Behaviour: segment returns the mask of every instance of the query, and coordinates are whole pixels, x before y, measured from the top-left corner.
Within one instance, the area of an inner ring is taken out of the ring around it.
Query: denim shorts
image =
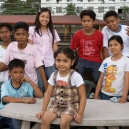
[[[101,99],[104,100],[111,100],[109,99],[113,97],[120,98],[123,96],[110,96],[105,94],[101,92]]]
[[[0,129],[2,129],[2,126],[3,128],[5,124],[9,126],[9,129],[21,129],[21,125],[22,121],[17,119],[10,118],[2,116],[0,116]]]

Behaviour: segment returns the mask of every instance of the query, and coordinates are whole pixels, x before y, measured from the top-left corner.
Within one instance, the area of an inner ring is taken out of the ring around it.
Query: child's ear
[[[73,66],[75,61],[74,58],[71,63],[71,66]]]
[[[10,77],[11,75],[10,71],[9,70],[8,73]]]

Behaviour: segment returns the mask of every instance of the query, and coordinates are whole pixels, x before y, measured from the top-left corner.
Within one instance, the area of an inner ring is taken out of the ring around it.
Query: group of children
[[[54,29],[52,21],[51,12],[46,8],[41,8],[38,12],[36,17],[34,26],[29,27],[25,22],[19,22],[14,25],[14,37],[16,41],[11,43],[10,37],[12,32],[12,28],[9,24],[5,23],[0,24],[0,37],[2,41],[2,45],[0,47],[0,82],[4,82],[1,88],[1,98],[0,111],[8,103],[12,102],[29,103],[35,103],[35,97],[43,98],[43,86],[45,91],[42,111],[36,114],[37,119],[42,119],[41,129],[49,129],[51,124],[57,117],[61,117],[60,125],[61,129],[69,129],[70,124],[73,120],[79,124],[82,123],[84,110],[86,105],[86,95],[84,86],[83,77],[87,69],[90,70],[95,82],[97,85],[94,98],[97,99],[101,89],[101,98],[104,100],[108,100],[113,97],[118,97],[118,102],[125,103],[129,88],[129,68],[128,64],[129,50],[128,38],[129,30],[127,26],[119,24],[119,17],[115,11],[109,11],[105,14],[104,19],[107,25],[107,26],[103,28],[102,33],[92,27],[96,18],[95,12],[91,10],[83,10],[80,14],[80,16],[83,28],[74,34],[71,42],[70,47],[57,47],[57,44],[60,40],[59,36],[56,30]],[[11,129],[21,129],[21,121],[14,119],[0,116],[0,129],[7,122]],[[49,100],[51,105],[48,106]],[[50,101],[52,95],[53,99]],[[75,71],[76,68],[78,72]],[[3,72],[5,70],[9,71]]]

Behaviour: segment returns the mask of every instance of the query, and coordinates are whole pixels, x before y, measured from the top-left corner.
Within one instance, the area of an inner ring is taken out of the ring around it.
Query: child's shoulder
[[[5,82],[1,85],[1,89],[9,89],[10,86],[11,88],[11,80],[9,80]]]
[[[102,32],[98,31],[100,30],[95,29],[95,33],[93,34],[103,36]]]
[[[83,33],[82,30],[83,29],[81,29],[77,31],[73,34],[75,35],[79,35]]]

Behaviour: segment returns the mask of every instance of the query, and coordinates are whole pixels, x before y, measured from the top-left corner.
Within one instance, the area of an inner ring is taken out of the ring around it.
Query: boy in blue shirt
[[[14,103],[28,103],[32,104],[36,102],[36,100],[33,96],[40,98],[44,97],[42,92],[39,88],[31,79],[24,77],[24,71],[25,65],[24,61],[23,61],[19,59],[14,59],[10,61],[8,66],[9,70],[9,74],[11,78],[10,80],[2,84],[1,91],[1,99],[0,110],[6,106],[6,104],[11,102]],[[17,120],[15,119],[9,118],[2,116],[0,116],[0,129],[6,122],[9,125],[10,129],[21,129],[21,120]],[[28,98],[25,98],[26,97]]]

